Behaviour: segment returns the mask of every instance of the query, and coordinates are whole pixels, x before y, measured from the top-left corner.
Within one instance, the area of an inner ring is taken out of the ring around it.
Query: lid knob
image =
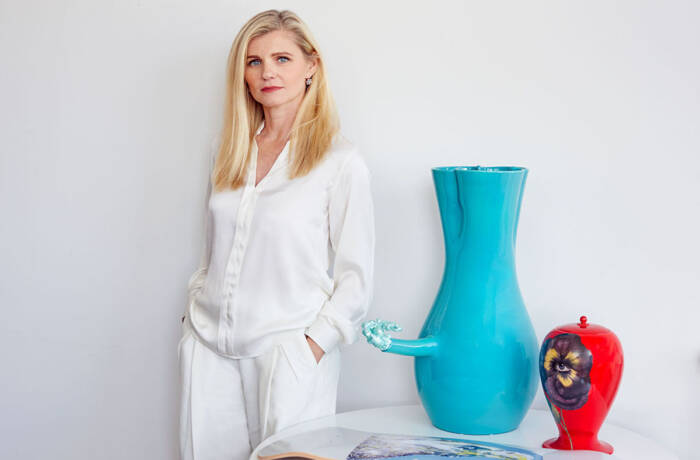
[[[586,316],[582,316],[580,317],[580,321],[578,324],[579,327],[584,328],[588,327],[589,325],[587,322],[587,318]]]

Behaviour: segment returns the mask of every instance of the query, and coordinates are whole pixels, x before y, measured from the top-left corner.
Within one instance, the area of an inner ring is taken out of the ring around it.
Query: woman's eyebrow
[[[285,55],[291,55],[291,53],[283,51],[279,51],[271,54],[272,56]],[[247,58],[259,58],[259,56],[255,55],[248,55]]]

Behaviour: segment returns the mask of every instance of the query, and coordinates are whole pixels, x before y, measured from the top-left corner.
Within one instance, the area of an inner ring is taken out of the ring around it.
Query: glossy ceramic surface
[[[584,315],[577,324],[570,324],[556,328],[545,337],[540,352],[540,375],[545,395],[560,434],[558,438],[551,439],[543,443],[543,447],[567,450],[593,450],[610,454],[614,451],[611,445],[598,439],[598,432],[609,410],[617,391],[621,378],[623,367],[623,354],[621,345],[616,335],[605,327],[588,323],[587,319]]]
[[[516,276],[514,251],[519,214],[527,170],[519,167],[478,167],[439,167],[432,170],[442,224],[445,247],[445,266],[441,286],[417,340],[403,340],[390,338],[385,331],[401,329],[395,323],[378,320],[363,323],[363,333],[370,343],[385,351],[415,357],[415,373],[419,396],[434,426],[447,431],[466,434],[495,434],[516,429],[530,406],[537,387],[537,340],[520,292]]]

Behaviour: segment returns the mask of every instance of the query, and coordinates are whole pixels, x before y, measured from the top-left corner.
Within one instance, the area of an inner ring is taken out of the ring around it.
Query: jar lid
[[[580,335],[604,335],[611,334],[612,331],[600,325],[592,324],[588,322],[587,316],[581,316],[579,322],[577,323],[563,325],[555,328],[553,332],[572,333]]]

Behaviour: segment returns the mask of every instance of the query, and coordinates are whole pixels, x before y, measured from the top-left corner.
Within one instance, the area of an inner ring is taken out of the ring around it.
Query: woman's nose
[[[263,63],[263,71],[262,75],[264,79],[266,79],[273,78],[275,75],[274,66],[270,63]]]

